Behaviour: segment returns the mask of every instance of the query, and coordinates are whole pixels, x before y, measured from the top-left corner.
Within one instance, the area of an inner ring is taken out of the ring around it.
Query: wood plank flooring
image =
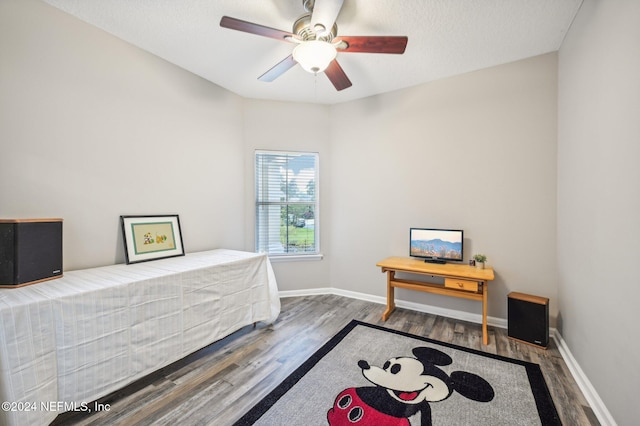
[[[60,414],[51,425],[211,425],[222,426],[232,424],[352,319],[359,320],[471,348],[540,364],[563,424],[568,425],[600,425],[572,377],[554,342],[545,350],[508,339],[506,330],[489,327],[489,345],[483,347],[481,325],[398,308],[385,323],[380,319],[386,306],[334,295],[282,298],[282,311],[277,321],[270,326],[259,322],[256,327],[247,327],[98,401],[89,404],[89,408],[100,408],[93,413],[73,412]]]

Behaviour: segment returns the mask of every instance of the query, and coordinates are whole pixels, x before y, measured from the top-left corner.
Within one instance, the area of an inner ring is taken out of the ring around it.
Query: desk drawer
[[[465,280],[452,278],[445,278],[444,283],[445,287],[461,290],[474,292],[478,292],[478,282],[474,281]]]

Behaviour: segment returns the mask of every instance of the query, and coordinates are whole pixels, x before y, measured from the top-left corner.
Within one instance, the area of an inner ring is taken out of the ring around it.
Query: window
[[[256,251],[269,253],[271,255],[304,255],[319,254],[318,191],[318,153],[299,153],[268,151],[257,151],[255,155],[256,205]]]

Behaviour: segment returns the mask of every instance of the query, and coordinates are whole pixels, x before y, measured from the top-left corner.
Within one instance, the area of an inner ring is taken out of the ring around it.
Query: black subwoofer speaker
[[[63,273],[62,258],[62,219],[11,219],[9,220],[0,220],[0,287],[10,288],[22,286],[60,277]]]
[[[508,337],[513,339],[544,348],[548,347],[549,337],[549,299],[547,298],[520,293],[512,292],[508,296]]]

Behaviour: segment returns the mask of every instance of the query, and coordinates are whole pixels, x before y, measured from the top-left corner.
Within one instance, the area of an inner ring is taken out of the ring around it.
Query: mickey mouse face
[[[416,404],[422,401],[433,402],[443,400],[451,394],[447,384],[443,379],[447,376],[443,374],[443,378],[436,377],[436,375],[425,373],[425,366],[419,359],[408,357],[390,358],[382,367],[370,366],[365,362],[361,361],[360,366],[363,370],[362,372],[365,378],[374,384],[385,388],[393,398],[404,403]]]

